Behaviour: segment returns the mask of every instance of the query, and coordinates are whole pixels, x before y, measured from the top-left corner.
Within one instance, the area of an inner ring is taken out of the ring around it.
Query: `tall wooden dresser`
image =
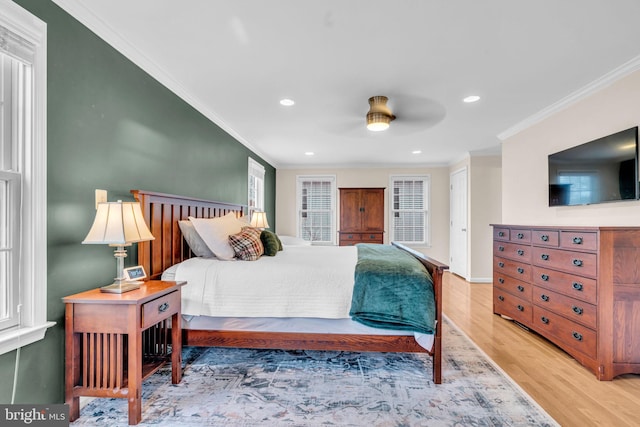
[[[561,227],[506,225],[493,224],[493,313],[507,316],[538,333],[553,342],[594,373],[601,380],[611,380],[616,376],[626,373],[640,373],[640,227]]]
[[[340,221],[339,242],[340,246],[353,245],[357,243],[383,243],[384,223],[384,188],[339,188],[340,200]]]

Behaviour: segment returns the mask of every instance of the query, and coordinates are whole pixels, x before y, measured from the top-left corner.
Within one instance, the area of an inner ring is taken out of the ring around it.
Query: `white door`
[[[467,174],[467,169],[465,168],[451,174],[450,179],[450,259],[449,263],[450,271],[466,279],[468,272],[468,214],[467,210],[468,202],[467,197],[468,193]]]

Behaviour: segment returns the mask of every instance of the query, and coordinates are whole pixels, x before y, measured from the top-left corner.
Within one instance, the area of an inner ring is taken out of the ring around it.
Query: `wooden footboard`
[[[260,348],[302,350],[324,350],[394,352],[425,352],[431,354],[433,361],[433,379],[436,384],[441,384],[441,357],[442,343],[441,339],[442,317],[442,277],[447,266],[401,244],[392,243],[396,246],[412,254],[427,268],[433,279],[436,307],[436,330],[433,347],[430,352],[418,344],[412,336],[339,334],[284,333],[268,332],[201,330],[183,330],[183,340],[185,345],[196,346],[211,346],[245,348]],[[158,279],[166,268],[193,256],[181,235],[177,222],[190,216],[207,218],[222,216],[232,211],[239,217],[246,211],[243,206],[132,189],[132,194],[140,203],[147,222],[156,240],[148,242],[140,242],[138,248],[138,264],[143,265],[150,279]]]

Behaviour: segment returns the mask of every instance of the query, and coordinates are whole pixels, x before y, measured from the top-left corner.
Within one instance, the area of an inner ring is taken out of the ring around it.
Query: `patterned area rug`
[[[184,353],[185,370],[182,383],[171,385],[169,367],[160,370],[145,381],[143,387],[143,420],[138,426],[408,426],[553,426],[558,425],[465,336],[445,320],[443,330],[443,384],[435,385],[432,380],[430,359],[427,355],[411,354],[288,351],[204,348],[185,348]],[[127,426],[127,399],[94,399],[82,409],[80,418],[70,425],[113,426]]]

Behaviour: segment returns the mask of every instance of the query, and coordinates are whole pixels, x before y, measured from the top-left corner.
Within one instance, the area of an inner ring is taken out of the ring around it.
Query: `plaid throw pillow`
[[[229,243],[233,249],[236,257],[241,260],[250,261],[257,260],[264,252],[264,248],[260,238],[261,230],[250,227],[243,227],[241,232],[237,234],[229,236]]]

